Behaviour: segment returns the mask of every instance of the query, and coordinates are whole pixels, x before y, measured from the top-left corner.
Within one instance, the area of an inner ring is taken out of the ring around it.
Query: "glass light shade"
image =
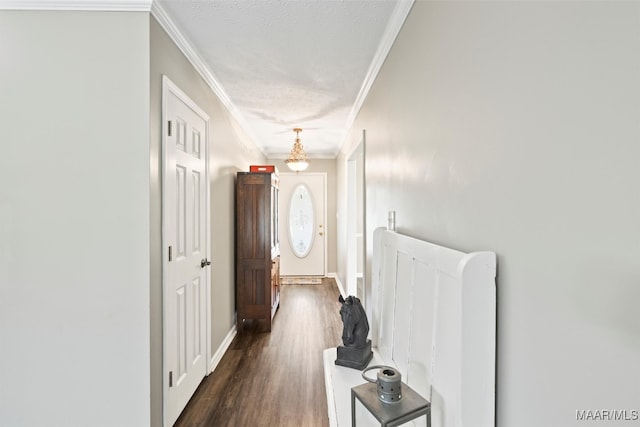
[[[305,170],[309,166],[309,162],[305,160],[295,160],[287,159],[285,162],[289,168],[290,169],[297,172]]]
[[[307,157],[299,138],[299,132],[301,132],[301,128],[297,128],[293,130],[296,132],[296,137],[295,142],[292,148],[288,158],[284,161],[290,169],[297,172],[305,170],[309,164]]]

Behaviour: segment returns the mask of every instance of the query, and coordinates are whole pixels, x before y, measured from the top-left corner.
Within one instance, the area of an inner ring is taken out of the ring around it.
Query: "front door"
[[[326,238],[327,234],[325,217],[326,191],[326,173],[282,173],[280,178],[279,217],[280,249],[281,254],[280,267],[280,275],[285,276],[294,276],[311,275],[324,276],[326,272]]]
[[[207,366],[207,347],[206,343],[209,284],[208,251],[207,145],[208,138],[207,129],[208,116],[165,77],[164,83],[163,138],[164,143],[163,200],[163,231],[164,359],[164,392],[165,426],[172,426],[206,374]]]

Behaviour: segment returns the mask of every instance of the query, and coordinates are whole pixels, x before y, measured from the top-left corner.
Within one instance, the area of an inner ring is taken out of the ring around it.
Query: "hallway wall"
[[[640,3],[629,2],[482,2],[416,2],[355,122],[348,141],[338,161],[338,177],[344,174],[345,153],[359,141],[362,129],[366,129],[367,237],[375,227],[386,225],[387,211],[396,210],[397,231],[465,251],[494,250],[498,256],[497,426],[502,427],[571,426],[585,424],[577,419],[576,410],[637,410],[640,393],[640,324],[636,302],[640,300],[640,277],[637,266],[640,255],[640,199],[639,194],[640,118]],[[626,421],[591,421],[593,425],[622,425]]]
[[[0,11],[0,120],[3,130],[0,160],[0,426],[149,426],[149,70],[149,13]]]
[[[212,327],[211,336],[213,352],[219,348],[225,338],[235,325],[235,185],[236,172],[249,170],[249,164],[263,164],[265,159],[262,153],[242,130],[223,104],[154,18],[150,17],[151,73],[150,131],[151,141],[151,302],[152,412],[152,425],[160,425],[162,398],[162,328],[161,209],[161,159],[162,75],[166,75],[209,115],[210,207],[212,219],[211,227],[212,283]]]

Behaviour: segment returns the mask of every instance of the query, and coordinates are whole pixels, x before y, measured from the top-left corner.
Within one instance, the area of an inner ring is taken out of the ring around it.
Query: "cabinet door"
[[[271,321],[279,304],[279,253],[277,232],[274,221],[278,206],[274,202],[277,198],[277,188],[274,184],[272,174],[239,172],[237,181],[236,199],[236,301],[238,330],[242,332],[244,319],[262,319],[267,321],[267,328],[271,331]]]
[[[279,304],[279,299],[280,277],[279,271],[280,269],[280,257],[278,256],[272,260],[271,283],[271,292],[272,312],[275,312]]]
[[[271,256],[269,245],[269,187],[265,185],[264,174],[242,175],[239,180],[237,190],[237,262],[238,268],[236,280],[236,294],[239,314],[247,318],[257,318],[264,317],[265,311],[269,312],[270,304],[270,262]]]
[[[278,178],[274,175],[272,175],[271,184],[271,194],[270,198],[271,208],[271,220],[270,224],[271,228],[271,241],[272,257],[276,257],[280,254],[279,241],[279,221],[278,217],[279,197]]]

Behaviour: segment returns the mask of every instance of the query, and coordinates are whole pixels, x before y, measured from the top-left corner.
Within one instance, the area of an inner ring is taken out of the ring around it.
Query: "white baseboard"
[[[325,276],[328,277],[332,278],[335,280],[341,295],[346,299],[347,295],[345,291],[342,283],[337,273],[329,273]]]
[[[213,372],[213,371],[219,363],[225,353],[230,346],[230,345],[237,333],[237,330],[235,324],[229,332],[212,357],[209,364],[209,373]]]

